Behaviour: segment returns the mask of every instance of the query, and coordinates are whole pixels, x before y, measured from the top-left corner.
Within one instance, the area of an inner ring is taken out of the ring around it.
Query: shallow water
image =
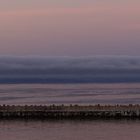
[[[3,140],[139,140],[140,138],[140,132],[139,134],[140,126],[140,121],[138,120],[104,120],[80,121],[33,121],[29,120],[31,121],[0,121],[0,138]]]
[[[0,104],[99,104],[97,103],[104,104],[133,104],[138,104],[140,101],[140,85],[139,83],[135,84],[129,84],[125,83],[127,84],[10,84],[0,85]]]

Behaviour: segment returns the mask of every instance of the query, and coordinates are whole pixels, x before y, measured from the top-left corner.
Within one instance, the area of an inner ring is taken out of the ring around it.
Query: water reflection
[[[138,120],[89,120],[83,121],[85,120],[77,121],[79,120],[72,121],[68,120],[50,121],[43,121],[31,120],[27,121],[19,120],[16,121],[12,120],[1,120],[0,123],[0,138],[4,140],[47,140],[45,139],[52,140],[103,140],[139,140],[140,138],[140,132],[139,134],[140,126],[140,121]]]
[[[127,84],[41,84],[25,84],[5,85],[0,85],[0,103],[3,104],[99,104],[97,103],[104,104],[138,104],[140,101],[140,85],[139,83],[135,84],[129,84],[125,83]]]

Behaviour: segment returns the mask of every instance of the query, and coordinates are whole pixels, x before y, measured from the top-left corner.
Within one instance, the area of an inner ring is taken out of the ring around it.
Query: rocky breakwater
[[[18,105],[0,105],[0,118],[3,119],[3,118],[6,119],[20,118],[31,119],[35,118],[38,119],[93,119],[108,118],[112,118],[112,119],[116,118],[120,119],[122,118],[126,118],[135,119],[135,118],[139,119],[140,117],[140,105],[103,105],[97,104],[99,105],[90,105],[86,106],[82,105],[48,105],[50,106],[44,105],[26,105],[22,106]]]

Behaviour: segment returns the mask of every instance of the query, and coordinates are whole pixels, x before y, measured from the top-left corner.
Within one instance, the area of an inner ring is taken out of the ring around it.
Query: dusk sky
[[[104,1],[96,0],[10,0],[0,0],[0,55],[35,55],[58,56],[80,56],[103,55],[140,55],[140,0],[102,0]]]

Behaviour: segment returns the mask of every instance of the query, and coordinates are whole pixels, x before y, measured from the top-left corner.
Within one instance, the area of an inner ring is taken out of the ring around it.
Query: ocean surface
[[[125,83],[121,84],[1,84],[0,87],[0,104],[13,104],[17,105],[17,104],[21,105],[28,104],[47,104],[45,105],[54,104],[136,104],[140,103],[140,85],[139,83],[127,84],[129,83]]]
[[[140,121],[138,120],[103,120],[83,121],[67,121],[69,120],[61,121],[32,121],[17,121],[6,121],[2,120],[4,121],[0,121],[0,136],[1,140],[139,140],[140,138],[140,131],[139,133],[140,127]]]
[[[27,104],[47,104],[45,105],[54,104],[105,104],[136,104],[140,103],[140,84],[136,84],[131,84],[4,84],[0,85],[0,104],[8,104],[12,105],[13,104],[17,105],[18,104],[22,105]],[[47,120],[43,121],[39,120],[0,120],[0,138],[3,140],[140,140],[140,134],[139,132],[140,128],[140,120],[74,120],[57,120],[59,121],[53,120]]]

